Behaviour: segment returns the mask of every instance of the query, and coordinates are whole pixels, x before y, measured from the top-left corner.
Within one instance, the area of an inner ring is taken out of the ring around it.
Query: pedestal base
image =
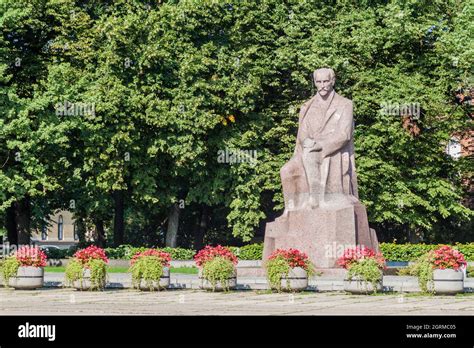
[[[374,230],[369,229],[365,207],[358,201],[356,204],[339,207],[320,207],[309,210],[290,211],[286,217],[267,224],[265,234],[263,260],[267,259],[275,249],[297,249],[307,254],[317,268],[331,268],[338,267],[336,262],[346,248],[354,247],[358,245],[364,245],[377,251],[379,250],[377,237]]]

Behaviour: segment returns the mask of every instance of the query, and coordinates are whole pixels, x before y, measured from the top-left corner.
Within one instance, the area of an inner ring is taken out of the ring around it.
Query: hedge
[[[144,247],[134,247],[130,245],[122,245],[116,248],[107,248],[105,249],[107,256],[111,259],[131,259],[137,252],[141,252],[146,250],[150,248]],[[172,260],[192,260],[196,252],[195,250],[182,248],[178,248],[164,247],[159,249],[164,251],[170,253]]]
[[[380,249],[386,260],[393,261],[414,261],[425,253],[435,249],[446,244],[410,244],[380,243]],[[451,246],[463,253],[467,261],[474,261],[474,243],[460,244],[462,243],[457,243]]]
[[[262,259],[263,249],[263,243],[257,243],[253,244],[249,244],[241,247],[229,247],[234,254],[241,260],[260,260]]]
[[[425,253],[438,248],[441,244],[437,245],[433,244],[409,244],[381,243],[380,246],[381,251],[385,258],[390,261],[413,261]],[[263,243],[247,244],[241,247],[228,246],[240,260],[261,260],[263,252]],[[134,247],[130,245],[122,245],[116,248],[106,248],[105,250],[109,259],[129,259],[137,252],[146,250],[146,247]],[[192,260],[196,252],[192,249],[164,247],[159,249],[170,253],[173,260]],[[465,243],[467,244],[456,243],[453,247],[463,253],[467,261],[474,261],[474,243]],[[66,250],[49,249],[47,252],[49,258],[53,259],[71,257],[77,248],[71,248]]]
[[[474,266],[469,266],[467,269],[467,276],[470,277],[474,277]]]
[[[229,247],[240,260],[259,260],[262,258],[263,250],[263,243],[258,243],[254,244],[251,244],[240,247],[229,246]],[[146,250],[146,247],[133,247],[129,245],[122,245],[116,248],[106,248],[105,250],[109,259],[129,259],[137,252]],[[170,253],[173,260],[192,260],[197,251],[191,249],[166,247],[159,249]]]

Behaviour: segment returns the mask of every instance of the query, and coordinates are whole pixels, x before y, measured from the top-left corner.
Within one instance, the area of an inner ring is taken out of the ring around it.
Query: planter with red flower
[[[408,269],[408,273],[418,277],[419,284],[422,291],[426,292],[446,295],[460,293],[464,291],[464,269],[467,265],[463,254],[457,250],[445,245],[427,253],[418,259],[416,263]]]
[[[277,249],[269,257],[265,264],[268,282],[271,289],[275,289],[278,291],[300,291],[305,290],[308,286],[308,277],[314,273],[314,268],[307,255],[295,249],[291,249],[285,250],[281,249]]]
[[[65,274],[67,284],[79,290],[103,290],[106,284],[107,268],[108,259],[106,256],[104,249],[94,246],[90,246],[88,247],[77,251],[73,256],[73,257],[66,267]]]
[[[157,249],[149,249],[142,252],[138,252],[132,257],[130,271],[132,274],[132,281],[133,287],[142,290],[147,290],[151,291],[164,289],[169,287],[170,283],[170,266],[171,256],[170,254]]]
[[[12,287],[16,289],[22,289],[26,290],[40,288],[43,286],[44,280],[44,268],[46,265],[47,255],[37,247],[23,246],[16,251],[13,256],[9,257],[3,262],[1,270],[4,285],[7,287]]]
[[[447,246],[442,246],[432,252],[432,260],[434,268],[433,273],[433,278],[434,292],[438,294],[454,294],[464,292],[464,274],[463,270],[467,265],[463,254],[457,250]]]
[[[363,294],[374,293],[382,290],[383,270],[385,267],[385,260],[381,254],[377,253],[373,250],[364,246],[357,246],[353,248],[346,249],[343,254],[338,260],[338,264],[347,270],[347,275],[344,281],[344,290],[354,294]]]
[[[235,288],[237,283],[236,272],[236,266],[238,262],[237,257],[228,248],[220,246],[213,247],[208,245],[197,253],[194,258],[195,262],[199,269],[200,288],[203,289],[215,291],[227,291]]]

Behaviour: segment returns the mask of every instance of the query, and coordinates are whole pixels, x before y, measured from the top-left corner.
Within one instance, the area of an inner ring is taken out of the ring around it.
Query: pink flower
[[[346,269],[350,269],[351,265],[363,259],[372,258],[376,260],[378,264],[380,269],[385,269],[385,260],[381,253],[375,253],[375,251],[367,247],[363,246],[357,246],[355,247],[346,249],[343,254],[336,263]]]
[[[219,256],[229,260],[235,265],[238,263],[238,259],[231,251],[231,250],[226,247],[222,247],[220,244],[215,247],[208,245],[204,247],[206,248],[200,250],[194,257],[194,259],[198,267],[202,266],[205,263],[212,260],[216,257]]]
[[[430,252],[430,258],[434,268],[445,269],[447,268],[457,270],[467,265],[467,263],[464,258],[464,255],[457,250],[445,245],[435,250]]]
[[[45,267],[47,258],[46,254],[41,250],[38,247],[24,246],[18,249],[14,255],[19,262],[21,266]]]
[[[164,267],[168,267],[170,266],[171,256],[170,254],[157,249],[148,249],[142,252],[138,252],[132,257],[131,261],[131,265],[133,265],[139,258],[153,256],[153,257],[157,257],[161,262]]]
[[[90,260],[95,259],[100,259],[107,263],[108,263],[108,259],[106,255],[105,250],[96,246],[92,245],[84,249],[78,250],[73,256],[80,262],[84,265],[88,263]]]
[[[275,250],[269,257],[268,260],[271,260],[280,257],[286,260],[291,268],[300,267],[308,271],[310,267],[310,261],[308,257],[305,253],[301,252],[298,250],[290,248],[289,250],[279,249]]]

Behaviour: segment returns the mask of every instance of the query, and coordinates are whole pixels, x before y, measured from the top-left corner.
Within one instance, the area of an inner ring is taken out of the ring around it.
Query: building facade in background
[[[31,240],[33,244],[40,246],[45,245],[52,246],[56,246],[62,249],[66,249],[77,244],[79,240],[76,229],[75,221],[71,212],[67,211],[58,211],[58,212],[50,216],[48,221],[39,232],[38,229],[32,233]]]

